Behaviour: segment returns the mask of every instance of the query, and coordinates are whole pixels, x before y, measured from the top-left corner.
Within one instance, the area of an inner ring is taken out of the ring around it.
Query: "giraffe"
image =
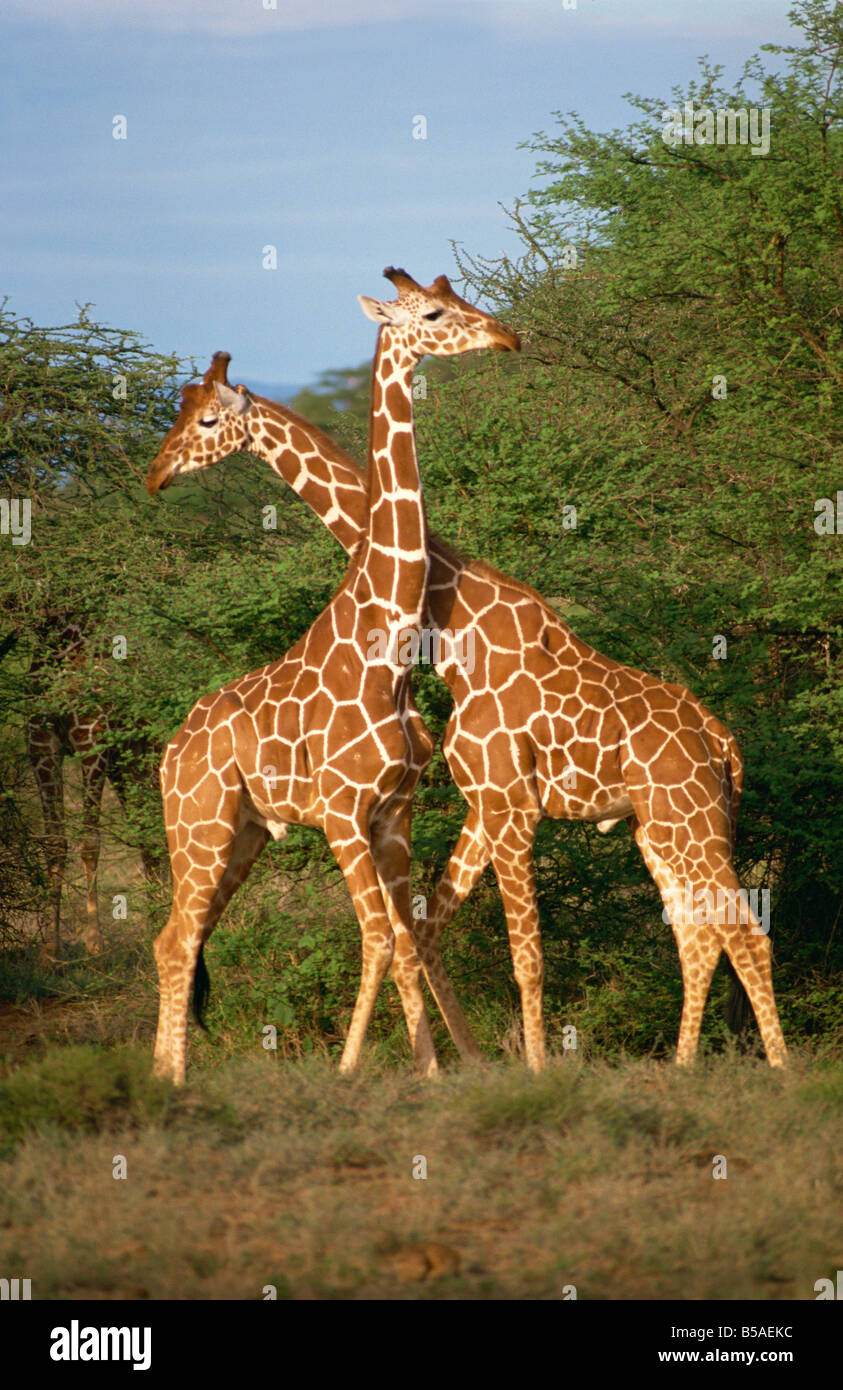
[[[110,781],[125,812],[127,799],[126,774],[119,758],[103,741],[114,726],[113,715],[95,700],[73,697],[72,684],[59,710],[31,712],[26,722],[27,746],[42,809],[45,828],[44,846],[49,900],[49,928],[54,956],[61,953],[61,902],[68,847],[65,829],[63,763],[66,756],[79,756],[82,776],[82,817],[79,851],[86,878],[86,916],[82,940],[91,955],[101,951],[103,942],[98,913],[97,878],[100,850],[100,822],[102,798],[106,780]],[[58,664],[72,671],[86,660],[87,635],[84,623],[66,612],[48,612],[43,620],[29,670],[30,688],[37,694],[43,691],[45,680]],[[154,858],[145,847],[141,852],[144,874],[150,882],[157,868]],[[142,751],[134,740],[133,753]]]
[[[537,592],[481,561],[467,561],[432,536],[427,620],[436,631],[474,631],[476,657],[471,670],[443,646],[434,665],[455,699],[443,744],[450,771],[469,808],[460,836],[428,906],[427,917],[414,922],[417,947],[432,990],[461,1056],[474,1059],[480,1055],[450,984],[436,976],[441,933],[489,863],[493,863],[505,908],[514,969],[521,997],[527,1062],[537,1070],[545,1059],[541,990],[542,960],[533,858],[534,831],[542,816],[595,822],[603,834],[624,819],[662,896],[677,944],[685,992],[675,1061],[688,1064],[696,1053],[704,1006],[719,953],[724,950],[752,1004],[770,1065],[782,1065],[786,1054],[773,993],[769,941],[739,898],[731,923],[729,895],[740,890],[731,854],[744,773],[740,750],[730,731],[683,686],[669,684],[608,658],[579,639]],[[244,449],[263,459],[305,500],[347,552],[353,554],[367,528],[366,475],[326,434],[282,406],[227,383],[230,354],[218,351],[201,382],[184,387],[180,412],[148,472],[147,489],[154,495],[180,474],[200,470]],[[715,893],[712,914],[699,913],[699,894]]]
[[[337,594],[285,657],[199,700],[165,751],[161,766],[161,784],[174,887],[172,912],[154,947],[160,982],[160,1014],[155,1050],[155,1071],[181,1084],[185,1078],[188,997],[192,980],[197,1018],[208,987],[202,949],[227,902],[271,836],[281,839],[292,822],[322,828],[351,891],[362,934],[362,979],[339,1066],[346,1073],[356,1066],[380,983],[389,966],[401,997],[416,1066],[423,1075],[434,1075],[437,1065],[420,987],[421,970],[410,929],[409,832],[413,791],[432,753],[433,742],[414,705],[408,664],[400,647],[406,634],[418,633],[424,613],[429,564],[428,540],[413,432],[412,375],[424,355],[453,356],[477,347],[519,350],[518,336],[455,295],[444,276],[423,288],[402,270],[385,270],[399,295],[393,302],[359,297],[364,312],[380,326],[373,366],[366,529]],[[236,418],[249,410],[237,399],[229,413]],[[202,416],[199,429],[212,429],[208,416]]]

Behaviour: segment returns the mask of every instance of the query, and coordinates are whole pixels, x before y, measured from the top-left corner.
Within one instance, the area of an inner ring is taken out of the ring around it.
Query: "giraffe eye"
[[[198,422],[201,427],[207,428],[215,425],[218,421],[218,417],[212,417],[200,418]]]
[[[425,320],[430,321],[434,321],[438,319],[442,316],[444,311],[441,308],[424,315]]]

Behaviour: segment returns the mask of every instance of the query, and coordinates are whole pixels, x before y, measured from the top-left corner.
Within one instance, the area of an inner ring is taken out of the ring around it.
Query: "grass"
[[[193,1076],[182,1093],[149,1079],[149,1052],[126,1046],[113,1052],[73,1046],[15,1070],[0,1084],[0,1123],[6,1132],[0,1200],[0,1266],[32,1279],[34,1298],[260,1299],[267,1284],[287,1298],[557,1299],[573,1284],[580,1299],[814,1299],[814,1283],[843,1265],[843,1161],[839,1149],[843,1086],[842,1064],[799,1056],[785,1077],[746,1057],[712,1057],[689,1072],[653,1061],[586,1062],[572,1054],[556,1058],[542,1075],[530,1076],[517,1061],[446,1072],[437,1083],[422,1083],[404,1067],[383,1067],[369,1054],[360,1075],[348,1080],[322,1057],[293,1063],[261,1051]],[[113,1176],[120,1155],[125,1161],[126,1178]]]
[[[520,1062],[517,1011],[507,950],[480,955],[484,971],[466,997],[469,1020],[491,1062],[461,1069],[438,1020],[433,1029],[445,1070],[437,1083],[421,1083],[410,1071],[406,1035],[395,988],[382,989],[359,1075],[345,1080],[335,1070],[359,968],[359,938],[347,898],[330,880],[312,876],[288,892],[273,867],[235,902],[207,952],[215,984],[210,1037],[191,1030],[188,1087],[179,1092],[149,1074],[158,996],[150,943],[167,915],[166,893],[148,894],[125,850],[107,841],[99,878],[106,951],[91,960],[71,940],[83,912],[79,882],[68,885],[68,950],[49,968],[23,949],[3,953],[0,1001],[0,1271],[31,1279],[34,1299],[262,1299],[267,1288],[288,1299],[559,1299],[572,1290],[583,1300],[815,1299],[814,1283],[843,1267],[843,1069],[838,1048],[798,1047],[784,1076],[725,1042],[709,1009],[707,1040],[695,1069],[681,1072],[661,1056],[641,1058],[642,1044],[670,1053],[678,1026],[679,999],[640,998],[642,962],[619,960],[616,974],[568,1006],[549,997],[549,1034],[557,1049],[545,1073],[531,1077]],[[128,920],[109,919],[111,895],[127,893]],[[562,1024],[577,1023],[578,1050],[562,1050]],[[278,1051],[263,1050],[263,1028],[276,1024]]]

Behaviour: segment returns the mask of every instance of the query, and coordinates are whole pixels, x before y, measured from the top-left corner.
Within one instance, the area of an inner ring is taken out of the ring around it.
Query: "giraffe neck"
[[[383,608],[389,625],[418,626],[423,618],[429,567],[429,543],[416,454],[413,423],[412,376],[418,359],[386,328],[380,328],[373,368],[369,452],[368,532],[358,557],[359,571],[367,577],[372,601]]]
[[[258,396],[253,396],[250,414],[250,451],[267,463],[279,477],[297,493],[319,518],[347,553],[354,553],[366,532],[368,524],[367,480],[365,472],[344,453],[327,434],[287,408]]]
[[[281,404],[253,394],[249,450],[263,461],[304,500],[349,555],[354,556],[366,536],[369,514],[367,474],[321,429]],[[554,649],[575,647],[580,657],[585,658],[592,653],[553,612],[548,611],[541,597],[509,576],[497,576],[475,562],[463,561],[438,539],[430,538],[430,571],[425,622],[432,630],[484,626],[494,600],[493,588],[497,579],[541,604]],[[465,697],[465,679],[453,661],[436,662],[436,668],[456,699]]]
[[[369,515],[368,476],[324,431],[279,403],[252,394],[249,450],[269,465],[277,475],[302,498],[348,554],[353,557],[367,534]],[[461,579],[466,566],[441,542],[430,537],[430,570],[425,625],[433,629],[454,627],[453,608],[461,589]],[[461,677],[452,662],[437,663],[437,670],[454,694],[461,685]],[[462,594],[459,621],[464,625],[471,621],[473,609],[469,596]]]

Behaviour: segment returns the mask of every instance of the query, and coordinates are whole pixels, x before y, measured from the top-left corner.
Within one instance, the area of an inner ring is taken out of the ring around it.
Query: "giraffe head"
[[[399,292],[396,301],[381,301],[359,295],[359,300],[366,315],[392,335],[405,351],[417,360],[427,355],[449,356],[480,348],[520,351],[519,335],[460,298],[454,293],[446,276],[441,275],[428,287],[419,286],[404,270],[389,267],[383,272]]]
[[[156,457],[151,464],[147,477],[147,489],[152,495],[168,486],[177,474],[202,469],[242,449],[248,448],[250,438],[248,416],[252,401],[244,386],[233,388],[227,382],[227,368],[231,354],[217,351],[201,382],[187,385],[181,391],[182,401],[178,417],[166,436]]]

